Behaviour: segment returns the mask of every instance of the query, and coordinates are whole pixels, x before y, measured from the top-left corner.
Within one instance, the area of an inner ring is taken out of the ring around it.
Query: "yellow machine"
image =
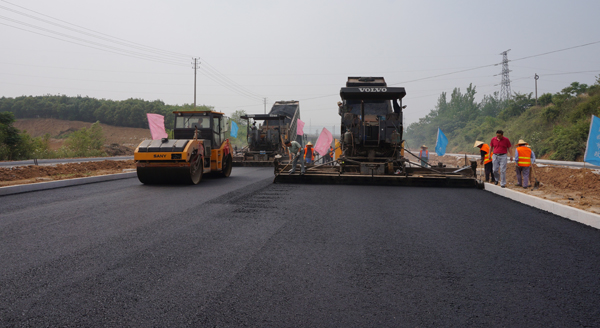
[[[174,139],[164,138],[160,140],[145,140],[135,149],[134,158],[136,163],[138,179],[145,184],[176,183],[198,184],[204,174],[214,172],[220,176],[227,177],[231,174],[232,164],[232,154],[229,139],[225,138],[228,125],[227,120],[223,113],[211,111],[175,111]]]

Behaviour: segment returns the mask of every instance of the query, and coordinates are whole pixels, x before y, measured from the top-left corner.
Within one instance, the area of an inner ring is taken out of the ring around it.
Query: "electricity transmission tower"
[[[503,56],[502,67],[502,72],[501,91],[500,96],[502,100],[507,100],[511,98],[511,91],[509,73],[510,71],[508,67],[508,59],[507,54],[511,49],[510,49],[499,54]]]

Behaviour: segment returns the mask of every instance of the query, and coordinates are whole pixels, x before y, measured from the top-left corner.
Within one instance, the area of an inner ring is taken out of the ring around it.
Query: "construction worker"
[[[296,167],[299,159],[301,163],[301,174],[303,175],[305,172],[305,166],[303,158],[304,158],[304,150],[301,146],[297,141],[293,141],[285,140],[285,144],[288,149],[290,162],[293,158],[292,169],[288,171],[291,175],[295,173]]]
[[[497,130],[496,137],[492,138],[490,143],[491,151],[493,155],[493,170],[495,177],[495,184],[497,185],[500,180],[501,187],[505,189],[506,183],[506,173],[507,157],[510,156],[510,161],[514,160],[513,159],[512,154],[512,145],[509,139],[503,136],[503,130]]]
[[[310,164],[314,162],[315,155],[313,147],[312,148],[313,144],[310,142],[308,142],[304,150],[304,154],[305,160],[307,164]]]
[[[428,166],[429,154],[427,148],[429,148],[425,145],[422,145],[420,150],[419,155],[421,161],[421,165],[424,167],[426,167]]]
[[[524,188],[528,188],[529,184],[529,177],[530,169],[531,165],[535,162],[535,155],[533,151],[528,147],[528,143],[521,139],[517,144],[517,147],[515,151],[516,173],[518,182],[516,186],[521,186]]]
[[[334,150],[333,146],[330,146],[326,160],[328,162],[330,162],[334,160]],[[333,165],[333,163],[329,164],[332,165]]]
[[[480,163],[484,166],[485,174],[485,181],[490,183],[490,175],[492,184],[496,181],[493,172],[492,154],[491,154],[489,145],[488,145],[481,141],[476,141],[473,147],[480,148],[481,159]]]
[[[250,145],[253,145],[256,141],[256,144],[259,140],[258,139],[258,134],[256,133],[257,129],[256,126],[256,122],[253,122],[251,126],[249,135],[248,136],[248,141]]]

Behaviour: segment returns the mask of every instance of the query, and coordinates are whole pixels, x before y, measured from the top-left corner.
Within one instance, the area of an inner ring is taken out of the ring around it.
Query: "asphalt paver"
[[[229,179],[206,179],[196,186],[145,186],[132,179],[0,197],[0,326],[53,327],[57,326],[210,327],[250,326],[257,327],[497,327],[600,326],[600,231],[480,190],[361,186],[272,184],[272,168],[236,168]]]

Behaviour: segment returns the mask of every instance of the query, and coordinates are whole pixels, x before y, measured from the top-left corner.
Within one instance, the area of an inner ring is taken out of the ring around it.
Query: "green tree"
[[[480,102],[481,115],[485,116],[496,117],[502,110],[505,106],[505,102],[499,98],[499,92],[495,91],[492,95],[484,95],[481,104]]]
[[[72,153],[72,155],[77,157],[96,156],[104,156],[105,154],[103,150],[104,140],[102,129],[99,122],[95,122],[89,129],[83,128],[70,134],[65,143],[68,153]]]
[[[543,93],[538,99],[538,105],[543,107],[549,105],[551,102],[552,104],[552,94],[550,93]]]
[[[550,142],[552,146],[553,154],[549,157],[554,160],[559,160],[574,161],[584,154],[586,146],[587,137],[589,132],[589,120],[582,120],[577,123],[568,127],[558,126],[554,129]]]
[[[500,113],[499,117],[505,120],[511,117],[519,116],[527,109],[535,104],[535,99],[532,98],[533,93],[525,94],[515,93],[514,97],[509,100],[506,108]]]
[[[563,94],[568,95],[572,97],[574,96],[578,96],[586,92],[588,88],[588,84],[581,84],[578,82],[572,82],[570,86],[563,89],[561,91]]]
[[[2,112],[0,115],[0,160],[8,160],[19,159],[23,150],[19,148],[22,146],[22,138],[20,134],[18,129],[13,126],[15,119],[13,112]]]

